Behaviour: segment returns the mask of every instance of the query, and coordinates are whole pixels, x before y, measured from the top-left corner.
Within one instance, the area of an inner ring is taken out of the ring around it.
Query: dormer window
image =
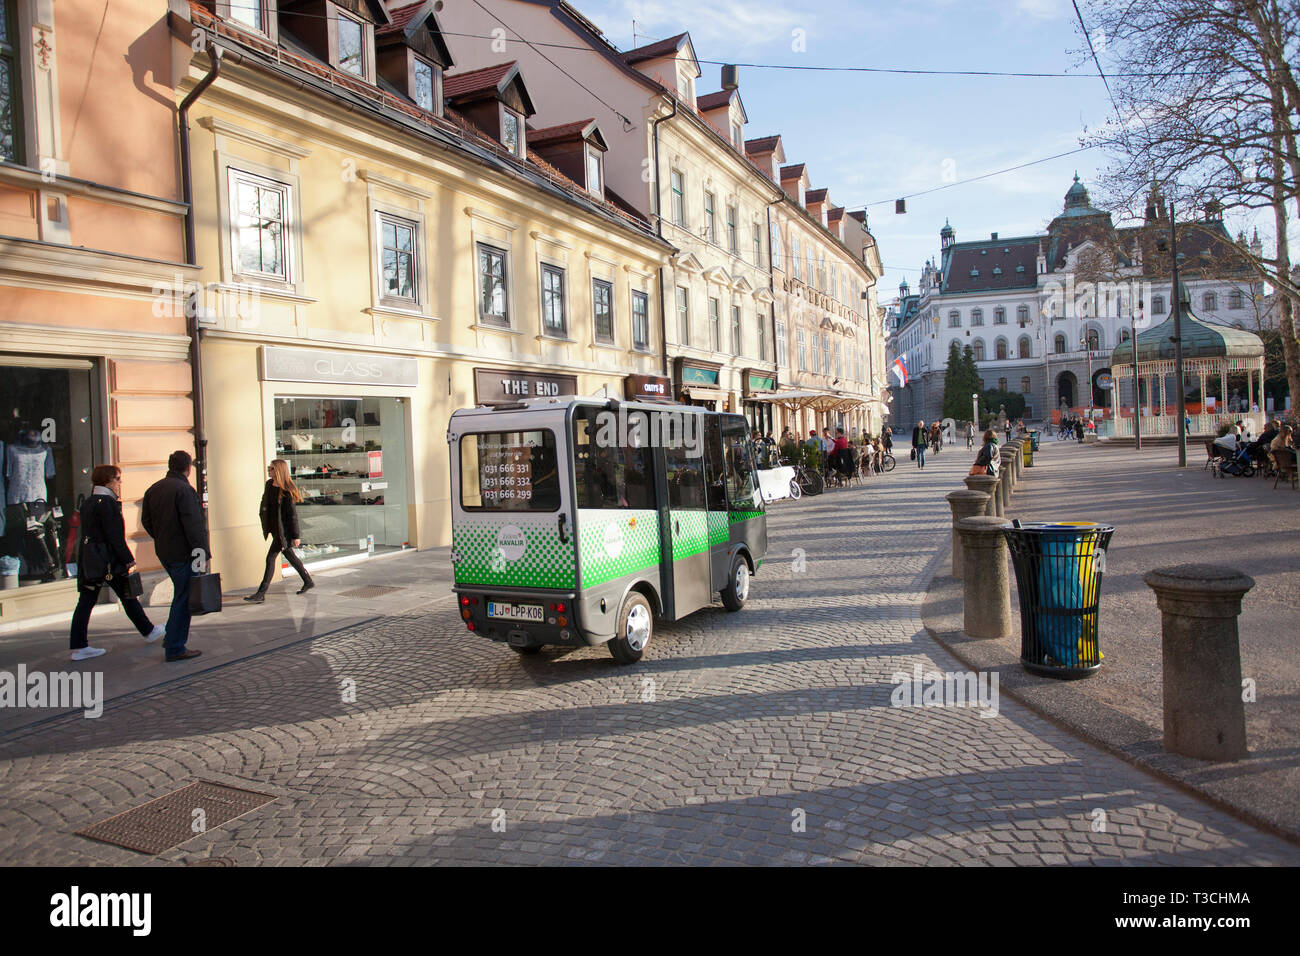
[[[522,116],[502,104],[501,111],[501,142],[511,153],[521,158],[525,156],[525,149]]]
[[[679,70],[677,78],[677,87],[679,95],[683,102],[690,104],[693,102],[692,89],[692,79],[684,72]]]
[[[734,122],[731,124],[732,134],[732,142],[735,147],[742,150],[744,145],[743,140],[742,128],[740,124]]]
[[[366,30],[362,22],[340,11],[337,15],[337,66],[340,70],[364,78],[366,74],[365,40]]]
[[[586,148],[586,184],[589,192],[598,198],[603,198],[603,171],[602,164],[603,160],[602,153],[597,149],[589,145]]]
[[[426,111],[441,115],[441,70],[436,66],[418,57],[412,56],[412,97],[418,107]]]

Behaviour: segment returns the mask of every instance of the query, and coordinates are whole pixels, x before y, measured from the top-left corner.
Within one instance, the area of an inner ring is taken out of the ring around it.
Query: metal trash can
[[[1034,446],[1032,441],[1027,441],[1022,443],[1021,447],[1022,451],[1022,461],[1025,468],[1033,467],[1033,456]]]
[[[1061,522],[1022,525],[1004,529],[1013,563],[1019,596],[1022,638],[1021,661],[1026,671],[1067,680],[1089,676],[1098,670],[1103,656],[1098,645],[1099,600],[1106,552],[1115,528],[1090,522]]]

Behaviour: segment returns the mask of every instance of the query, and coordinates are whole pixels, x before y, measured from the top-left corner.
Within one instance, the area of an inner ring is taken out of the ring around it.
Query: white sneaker
[[[148,635],[143,638],[146,643],[153,643],[165,636],[165,628],[161,625],[156,625]]]
[[[70,657],[71,661],[82,661],[106,654],[106,650],[88,646],[71,652]]]

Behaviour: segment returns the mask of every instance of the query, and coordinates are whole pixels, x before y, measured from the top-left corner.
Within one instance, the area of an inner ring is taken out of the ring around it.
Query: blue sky
[[[868,210],[870,227],[880,246],[887,273],[879,284],[882,303],[895,296],[904,276],[914,290],[926,257],[937,255],[939,229],[950,218],[960,240],[1041,232],[1060,208],[1075,171],[1090,187],[1107,159],[1101,150],[1085,152],[982,181],[907,200],[907,214],[896,216],[891,199],[1077,148],[1083,130],[1104,123],[1112,109],[1094,68],[1072,53],[1082,42],[1070,0],[858,0],[852,3],[812,0],[573,0],[621,50],[633,47],[632,22],[636,18],[639,44],[688,30],[700,59],[741,62],[1076,73],[1070,78],[944,77],[741,69],[740,90],[750,122],[747,137],[781,133],[788,162],[807,162],[814,187],[828,187],[833,202],[851,209],[886,200]],[[719,66],[704,64],[700,93],[719,89]],[[806,51],[792,50],[794,30],[805,31]]]

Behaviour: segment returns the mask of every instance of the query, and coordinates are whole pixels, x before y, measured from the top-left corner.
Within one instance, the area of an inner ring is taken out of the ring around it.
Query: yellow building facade
[[[176,37],[202,35],[177,98],[202,82],[218,59],[217,76],[191,110],[197,252],[207,307],[202,317],[201,353],[213,560],[227,590],[255,586],[262,572],[259,503],[270,459],[285,458],[306,498],[299,511],[307,562],[450,544],[448,419],[456,408],[549,395],[578,394],[619,397],[656,384],[663,359],[656,272],[673,251],[639,219],[603,199],[598,132],[585,125],[573,141],[590,145],[589,179],[575,180],[528,147],[524,123],[532,106],[517,67],[458,75],[430,9],[396,21],[380,5],[342,5],[313,58],[309,39],[285,37],[293,20],[280,21],[275,38],[194,3],[173,27]],[[349,61],[348,17],[362,24],[360,60]],[[399,86],[426,68],[437,100],[419,106],[426,85]]]

